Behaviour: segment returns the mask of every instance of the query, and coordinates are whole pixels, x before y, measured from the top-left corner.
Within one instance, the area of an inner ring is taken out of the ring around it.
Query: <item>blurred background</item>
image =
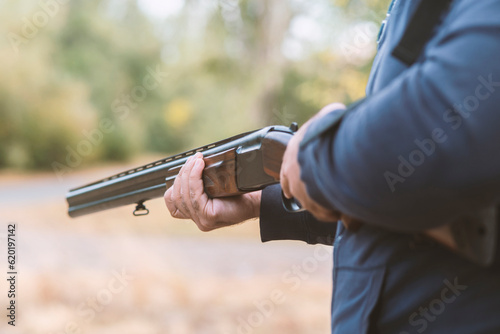
[[[188,222],[172,220],[160,199],[150,202],[151,215],[138,219],[131,215],[132,208],[122,208],[72,220],[66,214],[65,193],[70,189],[132,167],[246,131],[273,124],[303,123],[325,105],[336,101],[348,104],[364,95],[364,89],[375,52],[377,34],[390,1],[384,0],[55,0],[26,1],[0,0],[0,160],[0,254],[6,254],[7,224],[18,224],[18,315],[15,329],[1,316],[0,333],[328,333],[331,281],[331,249],[291,242],[260,243],[258,220],[204,235]],[[5,297],[9,286],[2,279],[0,295]],[[6,276],[7,263],[0,263]],[[0,302],[6,306],[7,298],[1,296]]]

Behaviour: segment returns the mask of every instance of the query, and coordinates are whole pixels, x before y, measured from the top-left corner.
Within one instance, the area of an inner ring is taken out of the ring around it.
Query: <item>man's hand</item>
[[[336,222],[341,218],[341,214],[337,211],[331,209],[325,208],[309,197],[305,185],[300,178],[300,166],[298,162],[298,156],[299,146],[311,122],[324,115],[332,111],[346,108],[343,104],[337,103],[328,105],[324,108],[316,115],[303,125],[292,138],[287,147],[283,159],[280,176],[281,184],[284,195],[288,198],[294,198],[300,202],[303,208],[310,212],[317,220],[328,222]]]
[[[164,196],[165,202],[169,211],[174,218],[193,220],[201,231],[210,231],[221,227],[233,225],[259,216],[261,193],[260,191],[237,196],[220,199],[210,199],[204,190],[202,175],[205,164],[201,152],[189,158],[181,169],[172,187],[167,190]]]

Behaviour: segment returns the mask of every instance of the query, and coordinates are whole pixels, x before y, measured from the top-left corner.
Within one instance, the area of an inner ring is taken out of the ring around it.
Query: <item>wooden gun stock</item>
[[[212,198],[217,198],[233,196],[260,189],[268,185],[278,183],[280,178],[280,172],[283,156],[288,143],[291,138],[291,133],[276,131],[272,131],[262,138],[260,145],[256,146],[249,150],[241,147],[237,148],[232,148],[226,151],[204,157],[205,165],[203,175],[204,189],[208,196]],[[168,170],[166,178],[166,187],[167,189],[173,185],[176,177],[183,165],[179,165]]]
[[[218,198],[238,195],[244,193],[243,191],[239,190],[236,180],[236,174],[237,170],[236,161],[236,148],[233,148],[226,151],[207,156],[203,158],[205,162],[205,167],[203,171],[203,179],[205,192],[212,198]],[[175,179],[183,165],[179,165],[168,170],[166,176],[166,189],[170,188],[174,183]]]

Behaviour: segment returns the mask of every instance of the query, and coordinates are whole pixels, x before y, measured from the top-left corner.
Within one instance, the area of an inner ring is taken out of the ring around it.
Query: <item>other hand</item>
[[[341,213],[335,210],[323,207],[312,199],[308,194],[305,186],[300,177],[300,166],[298,162],[298,158],[299,146],[310,124],[315,120],[335,110],[346,109],[345,105],[338,103],[334,103],[325,107],[317,114],[302,126],[292,138],[289,143],[285,152],[281,169],[280,177],[282,189],[287,198],[294,198],[299,201],[303,208],[310,212],[317,220],[328,222],[337,222],[341,217]]]
[[[174,182],[173,186],[166,191],[164,197],[166,205],[171,214],[175,218],[193,220],[197,226],[202,231],[210,231],[221,227],[233,225],[259,216],[260,207],[261,191],[245,194],[238,196],[216,199],[212,199],[205,193],[203,184],[202,175],[205,164],[202,153],[198,153],[188,159],[181,169]]]

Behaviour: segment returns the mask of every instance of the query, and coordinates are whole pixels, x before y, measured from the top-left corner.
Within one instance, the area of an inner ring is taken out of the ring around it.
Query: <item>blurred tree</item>
[[[123,120],[111,106],[122,95],[130,94],[134,87],[142,85],[144,77],[148,74],[147,68],[155,69],[157,65],[161,65],[161,43],[156,36],[151,23],[138,9],[135,1],[76,0],[53,7],[49,13],[41,5],[24,8],[15,5],[13,1],[4,1],[0,5],[11,12],[1,24],[8,31],[26,39],[25,43],[18,45],[17,52],[11,43],[0,51],[0,58],[9,60],[0,64],[4,80],[0,84],[0,125],[0,166],[36,168],[50,168],[54,161],[67,165],[67,155],[74,151],[85,157],[81,162],[90,162],[100,159],[122,160],[129,157],[140,148],[145,147],[150,139],[141,131],[136,130],[161,115],[163,105],[168,100],[162,93],[166,88],[160,86],[158,90],[147,91],[147,101],[131,110]],[[95,133],[96,129],[102,133],[102,137],[95,135],[91,149],[84,148],[83,142],[89,140],[85,133]],[[113,123],[113,132],[103,133],[99,124],[104,119]],[[48,17],[46,24],[37,28],[37,17]],[[32,26],[37,29],[37,33],[27,38],[26,30]],[[156,135],[169,142],[168,130]],[[79,144],[83,152],[78,152]],[[152,107],[145,112],[146,106]],[[172,149],[179,148],[173,144]]]
[[[163,16],[146,16],[135,0],[74,0],[48,9],[40,4],[5,0],[0,3],[0,26],[7,36],[0,44],[0,125],[0,167],[29,168],[50,168],[53,161],[68,165],[68,157],[73,158],[71,168],[100,160],[123,160],[140,151],[157,151],[171,153],[272,123],[288,124],[292,121],[303,122],[326,104],[337,101],[349,103],[362,96],[374,52],[377,29],[385,15],[389,0],[320,0],[312,2],[305,0],[184,0],[180,11]],[[161,84],[146,90],[144,81],[147,76],[159,70],[162,74]],[[73,151],[80,155],[81,161],[77,163]]]
[[[158,106],[165,102],[160,93],[153,90],[147,92],[147,102],[154,107],[143,113],[146,103],[142,105],[136,101],[131,102],[140,106],[133,108],[122,120],[112,108],[113,103],[123,94],[131,95],[133,88],[142,85],[148,67],[153,69],[160,64],[161,45],[152,30],[152,25],[138,9],[135,1],[70,1],[65,26],[54,37],[57,41],[54,50],[54,65],[73,79],[85,82],[90,89],[90,101],[98,112],[100,118],[110,119],[115,126],[112,134],[103,138],[100,158],[107,159],[120,160],[128,157],[138,149],[148,145],[148,138],[140,138],[134,130],[134,124],[147,124],[148,120],[156,118],[161,111]],[[164,134],[161,138],[168,138]]]

